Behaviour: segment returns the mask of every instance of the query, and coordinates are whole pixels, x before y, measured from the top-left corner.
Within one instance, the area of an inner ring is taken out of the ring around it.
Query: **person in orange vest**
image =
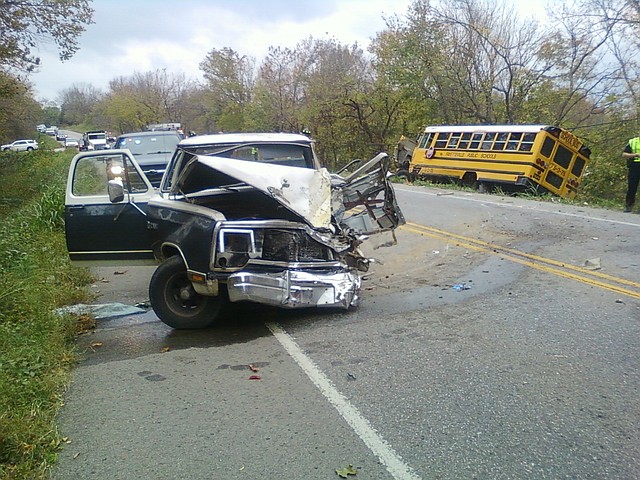
[[[635,203],[637,189],[640,182],[640,137],[635,137],[630,139],[623,151],[622,156],[627,159],[628,175],[628,186],[626,195],[624,212],[631,212]]]

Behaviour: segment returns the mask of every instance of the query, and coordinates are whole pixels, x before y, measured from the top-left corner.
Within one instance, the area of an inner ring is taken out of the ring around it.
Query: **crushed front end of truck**
[[[198,156],[188,168],[179,185],[179,192],[192,192],[185,195],[188,201],[216,209],[226,218],[215,223],[207,272],[200,276],[203,284],[194,286],[200,294],[213,294],[224,283],[230,302],[247,301],[284,308],[327,307],[349,308],[358,305],[361,285],[361,272],[367,271],[370,261],[360,253],[359,246],[371,235],[389,231],[394,241],[393,230],[405,222],[388,179],[388,155],[379,154],[346,177],[332,174],[325,169],[313,169],[261,164],[218,157]],[[212,188],[200,189],[207,171],[214,172]]]

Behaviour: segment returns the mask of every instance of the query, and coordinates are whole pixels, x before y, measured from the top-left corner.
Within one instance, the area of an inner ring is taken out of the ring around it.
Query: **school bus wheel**
[[[474,187],[477,183],[477,176],[475,172],[465,172],[461,179],[460,180],[461,185],[467,187]]]

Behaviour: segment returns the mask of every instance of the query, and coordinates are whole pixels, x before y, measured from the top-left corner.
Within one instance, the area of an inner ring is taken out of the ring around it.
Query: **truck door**
[[[155,263],[147,227],[146,210],[149,199],[157,194],[136,163],[128,150],[101,150],[94,152],[84,152],[75,156],[71,163],[67,183],[65,199],[65,226],[67,246],[71,260],[78,263],[124,265],[151,264]],[[124,186],[124,197],[112,202],[109,197],[109,181]]]
[[[341,215],[336,215],[340,220],[341,225],[367,235],[390,231],[405,223],[403,215],[397,203],[394,190],[389,180],[389,159],[387,153],[381,153],[361,166],[351,174],[340,181],[335,182],[336,190],[341,194],[344,211]]]

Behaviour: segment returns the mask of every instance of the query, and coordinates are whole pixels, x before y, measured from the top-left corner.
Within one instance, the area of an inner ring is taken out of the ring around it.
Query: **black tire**
[[[181,257],[177,255],[169,258],[159,265],[151,279],[149,287],[149,295],[151,306],[161,321],[174,329],[198,329],[208,327],[215,323],[224,305],[227,301],[223,294],[214,297],[200,295],[195,292],[191,283],[188,279],[186,269]]]
[[[34,149],[31,147],[27,147],[26,151],[27,149],[27,151],[31,151]]]

